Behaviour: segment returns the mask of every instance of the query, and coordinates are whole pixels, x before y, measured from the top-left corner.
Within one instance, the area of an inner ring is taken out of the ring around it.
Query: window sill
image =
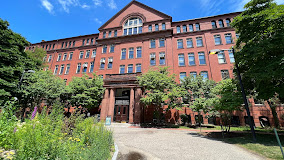
[[[159,64],[159,66],[166,66],[166,64]]]
[[[197,66],[195,65],[188,65],[191,66]]]
[[[100,68],[99,70],[104,70],[104,68]]]
[[[193,47],[186,47],[189,48],[195,48]]]
[[[224,44],[215,44],[215,46],[219,46]]]
[[[177,48],[178,50],[181,49],[185,49],[183,48]]]
[[[112,68],[107,68],[107,70],[112,70]]]
[[[166,46],[161,46],[158,48],[164,48]]]
[[[179,67],[186,67],[186,65],[179,65]]]
[[[224,63],[219,63],[220,65],[224,64],[228,64],[226,62]]]
[[[197,46],[197,48],[203,47],[205,46]]]
[[[226,43],[226,45],[235,44],[233,42],[231,43]]]
[[[85,59],[89,59],[89,57],[85,57]]]
[[[115,53],[113,52],[108,52],[111,53]]]
[[[136,59],[142,59],[142,57],[136,57]]]
[[[156,47],[152,48],[148,48],[151,49],[155,49]]]
[[[199,66],[206,66],[208,64],[199,64]]]

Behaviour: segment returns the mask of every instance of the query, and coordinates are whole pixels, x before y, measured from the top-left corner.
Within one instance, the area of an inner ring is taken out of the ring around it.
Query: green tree
[[[222,120],[222,125],[225,127],[221,129],[225,130],[225,132],[229,132],[232,119],[233,112],[239,110],[240,112],[243,108],[242,105],[243,101],[241,93],[238,90],[237,84],[236,80],[231,79],[227,79],[219,82],[217,84],[212,90],[212,92],[216,95],[217,95],[214,101],[213,108],[213,110],[217,111],[218,114]]]
[[[67,97],[70,97],[70,104],[73,106],[79,107],[79,106],[87,108],[97,107],[100,105],[104,91],[103,85],[103,81],[100,77],[95,74],[94,74],[92,79],[88,79],[88,78],[87,74],[82,77],[73,77],[72,81],[69,83],[67,91]],[[71,98],[70,96],[71,93]]]
[[[9,29],[9,22],[5,21],[0,18],[0,105],[2,105],[12,97],[16,97],[18,92],[18,85],[20,78],[22,74],[24,69],[31,69],[35,70],[41,68],[38,66],[42,66],[42,62],[37,60],[39,58],[42,60],[43,57],[42,54],[36,54],[36,52],[32,55],[28,54],[31,52],[25,52],[25,46],[29,45],[25,38]]]
[[[181,86],[188,91],[187,92],[185,99],[187,99],[190,105],[190,107],[194,112],[198,112],[198,119],[199,125],[201,128],[201,112],[203,112],[205,114],[211,111],[213,102],[213,98],[215,97],[215,94],[211,92],[211,90],[215,85],[215,81],[206,79],[203,77],[199,75],[195,77],[191,75],[191,76],[183,78]]]
[[[237,42],[237,47],[239,50],[236,54],[236,60],[239,64],[240,70],[247,91],[256,91],[258,99],[263,99],[267,101],[272,111],[276,127],[279,127],[279,120],[277,115],[275,102],[274,103],[269,100],[278,94],[283,103],[284,97],[284,46],[284,25],[284,5],[278,5],[272,0],[252,0],[245,5],[246,10],[236,17],[232,23],[232,25],[240,35],[240,36]]]
[[[164,104],[165,105],[169,106],[165,109],[167,110],[177,108],[175,109],[180,109],[182,106],[181,96],[182,98],[185,92],[176,82],[175,79],[175,75],[171,75],[168,71],[168,67],[163,67],[165,68],[159,68],[159,70],[150,70],[146,73],[141,75],[142,76],[137,77],[139,85],[145,88],[145,94],[140,100],[143,104],[148,105],[154,105],[155,109],[155,113],[158,113],[157,117],[160,121],[160,110],[163,109]]]

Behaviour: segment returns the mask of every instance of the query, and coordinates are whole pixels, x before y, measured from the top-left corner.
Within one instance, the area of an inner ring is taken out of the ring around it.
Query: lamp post
[[[35,71],[33,70],[24,70],[21,76],[20,83],[19,81],[18,89],[21,89],[21,87],[23,79],[25,73],[35,73]],[[24,107],[22,113],[21,121],[23,122],[24,118],[24,114],[25,114],[26,107]],[[19,100],[21,100],[20,98]]]
[[[248,117],[249,123],[251,130],[252,136],[254,143],[256,140],[256,136],[254,128],[253,120],[251,114],[250,116],[250,111],[248,106],[248,102],[247,100],[245,91],[243,86],[241,77],[239,67],[237,62],[235,60],[236,72],[237,70],[237,75],[241,89],[242,93],[242,95],[245,107]],[[228,51],[231,49],[221,49],[223,50],[217,49],[213,49],[215,50],[211,50],[210,49],[209,54],[217,54],[221,51]],[[233,47],[232,46],[232,51],[235,58],[235,51]]]

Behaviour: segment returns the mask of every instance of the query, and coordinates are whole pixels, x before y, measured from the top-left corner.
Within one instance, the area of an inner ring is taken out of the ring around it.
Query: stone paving
[[[233,159],[240,160],[252,160],[265,159],[257,155],[251,153],[237,146],[219,141],[211,139],[204,137],[200,137],[196,132],[187,130],[169,129],[154,129],[136,128],[132,127],[128,124],[113,123],[110,127],[111,130],[113,130],[115,143],[118,145],[119,153],[118,159],[125,160],[145,160],[143,159],[152,160],[204,160],[235,160]]]

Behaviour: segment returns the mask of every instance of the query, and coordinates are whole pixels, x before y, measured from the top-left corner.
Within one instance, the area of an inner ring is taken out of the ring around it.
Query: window
[[[181,26],[177,26],[176,29],[177,29],[177,33],[180,33],[181,32],[180,27]]]
[[[127,29],[124,29],[123,35],[127,35]]]
[[[152,32],[152,25],[149,25],[148,28],[148,32]]]
[[[180,72],[180,77],[179,75],[180,81],[181,84],[182,82],[186,76],[186,72]]]
[[[84,54],[84,51],[80,51],[79,58],[80,59],[82,59]]]
[[[90,50],[87,50],[85,56],[86,59],[89,58],[90,54]]]
[[[185,66],[185,63],[184,54],[179,54],[178,56],[178,60],[179,66]]]
[[[141,70],[141,64],[136,64],[136,72],[138,73],[139,72],[140,74]]]
[[[221,70],[221,74],[222,80],[230,78],[229,73],[229,71],[227,70]]]
[[[79,63],[78,62],[77,67],[76,73],[80,73],[81,67],[81,63]]]
[[[236,33],[236,38],[239,39],[240,34]]]
[[[129,48],[129,52],[128,57],[129,55],[128,59],[133,59],[134,57],[134,48]]]
[[[54,43],[52,49],[56,48],[55,47],[55,44]]]
[[[68,64],[67,63],[66,68],[65,74],[69,74],[70,66],[70,64]]]
[[[64,46],[64,42],[62,42],[61,48],[65,47]]]
[[[86,45],[85,44],[85,39],[83,39],[82,42],[82,46]]]
[[[165,39],[164,38],[160,38],[159,41],[159,47],[165,47]]]
[[[86,61],[83,65],[83,73],[86,73],[87,72],[87,68],[88,64]]]
[[[219,27],[222,28],[224,27],[223,20],[219,20],[218,23],[219,23]]]
[[[91,44],[90,43],[90,39],[87,39],[86,44],[87,45]]]
[[[120,74],[124,74],[125,72],[125,65],[120,65]]]
[[[231,33],[227,33],[226,35],[225,33],[226,44],[232,44],[233,42]]]
[[[111,56],[109,59],[108,57],[108,69],[112,69],[113,59]]]
[[[108,37],[111,37],[112,33],[112,31],[110,31],[109,30]]]
[[[57,65],[55,66],[54,75],[57,75],[58,69],[59,66]]]
[[[91,46],[94,42],[94,38],[91,38]]]
[[[231,22],[232,21],[228,18],[227,17],[226,22],[227,27],[229,27]]]
[[[201,77],[202,75],[203,81],[208,80],[208,72],[206,71],[201,71],[200,73]]]
[[[107,51],[107,45],[104,45],[103,48],[102,53],[106,53]]]
[[[229,54],[230,62],[233,63],[235,62],[234,55],[232,50],[227,51],[229,52]]]
[[[110,53],[113,53],[114,51],[115,45],[113,44],[111,45],[110,46]]]
[[[221,45],[222,44],[221,40],[221,36],[219,35],[214,35],[215,46],[216,45]]]
[[[73,41],[73,48],[75,46],[76,42],[77,41]]]
[[[70,40],[69,43],[68,47],[70,48],[72,44],[72,42]]]
[[[189,65],[191,66],[195,65],[195,58],[194,53],[188,53],[188,57]]]
[[[136,59],[137,58],[141,58],[142,56],[142,47],[137,47]]]
[[[142,28],[143,24],[141,19],[136,17],[137,18],[131,18],[126,21],[123,28],[124,28],[124,35],[128,35],[137,34],[137,29],[139,29],[139,33],[142,33]]]
[[[216,21],[211,21],[211,24],[213,29],[217,28]]]
[[[103,32],[103,38],[106,38],[106,32]]]
[[[52,55],[49,55],[48,62],[50,62],[52,58]]]
[[[194,77],[195,79],[197,75],[197,72],[190,72],[190,75]]]
[[[122,49],[121,54],[121,60],[125,60],[126,58],[126,49]]]
[[[72,60],[73,56],[73,52],[70,52],[68,60]]]
[[[103,75],[99,75],[99,78],[103,79]]]
[[[64,53],[63,56],[62,61],[65,61],[67,57],[67,53]]]
[[[160,52],[159,55],[159,64],[161,65],[165,65],[166,64],[165,59],[165,52]]]
[[[64,68],[64,64],[62,64],[60,68],[60,70],[59,75],[63,74]]]
[[[128,73],[133,73],[133,64],[129,64],[128,67]]]
[[[194,31],[193,26],[193,24],[189,24],[189,30],[190,32]]]
[[[104,69],[105,65],[105,58],[101,58],[100,63],[100,69]]]
[[[183,33],[187,32],[187,26],[185,25],[182,26],[183,30]]]
[[[151,66],[155,66],[156,64],[156,58],[155,53],[151,53],[150,56],[150,64]]]
[[[45,62],[47,58],[47,57],[46,55],[43,59],[43,62]]]
[[[182,49],[183,47],[183,40],[182,39],[178,39],[177,42],[178,49]]]
[[[51,48],[51,44],[49,44],[49,51]],[[33,49],[34,51],[34,46]]]
[[[58,61],[62,60],[61,59],[61,56],[63,55],[59,54],[57,60]]]
[[[155,41],[155,39],[151,39],[153,40],[150,40],[150,48],[156,48]]]
[[[95,58],[96,56],[96,49],[93,49],[92,54],[92,58]]]
[[[162,23],[162,30],[166,30],[166,24],[164,23]]]
[[[115,30],[114,33],[114,37],[117,37],[117,30]]]
[[[187,45],[187,48],[193,48],[193,43],[192,38],[188,38],[186,39],[187,43],[186,41]]]
[[[159,31],[159,25],[157,24],[155,24],[155,31]]]
[[[199,31],[200,29],[200,24],[198,23],[195,24],[196,31]]]
[[[92,73],[93,73],[94,67],[94,62],[91,62],[90,64],[90,68],[89,72]]]
[[[220,51],[220,53],[218,55],[218,60],[219,64],[221,64],[226,63],[225,54],[224,56],[224,51]]]
[[[205,56],[204,52],[200,52],[198,53],[199,61],[200,66],[201,65],[205,65],[206,63]]]
[[[197,37],[196,39],[197,45],[196,43],[197,47],[202,47],[203,46],[203,42],[202,37]]]
[[[47,43],[45,50],[49,49],[48,48],[48,45]]]

